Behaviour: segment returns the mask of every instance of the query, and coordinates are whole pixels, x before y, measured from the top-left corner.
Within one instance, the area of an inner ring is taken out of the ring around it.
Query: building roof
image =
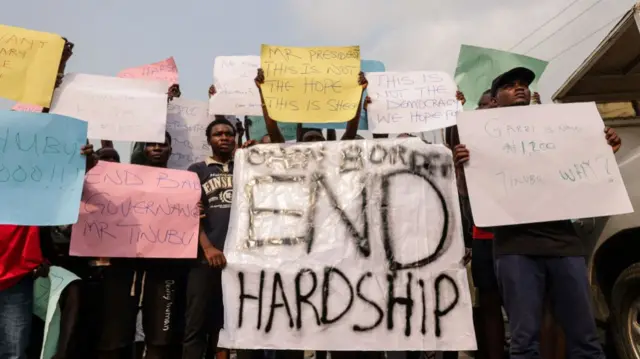
[[[640,45],[640,1],[626,13],[605,38],[558,90],[553,95],[553,100],[559,102],[585,102],[589,101],[604,102],[617,102],[632,101],[640,99]]]

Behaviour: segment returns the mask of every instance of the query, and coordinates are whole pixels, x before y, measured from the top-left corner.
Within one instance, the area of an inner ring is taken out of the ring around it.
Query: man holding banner
[[[530,358],[539,356],[539,336],[542,319],[542,312],[546,283],[550,281],[551,287],[549,293],[554,304],[554,315],[561,325],[567,337],[568,351],[572,357],[591,358],[604,358],[604,354],[600,345],[591,310],[590,293],[582,244],[570,221],[558,221],[499,226],[493,228],[495,239],[494,247],[496,274],[501,291],[503,303],[508,315],[512,338],[510,352],[512,358]],[[535,79],[535,73],[527,68],[517,67],[498,76],[493,82],[491,88],[491,96],[497,107],[528,106],[532,98],[529,86]],[[460,167],[469,161],[470,153],[464,144],[458,144],[454,151],[454,159],[456,166]],[[622,142],[613,129],[605,128],[605,139],[616,153]]]

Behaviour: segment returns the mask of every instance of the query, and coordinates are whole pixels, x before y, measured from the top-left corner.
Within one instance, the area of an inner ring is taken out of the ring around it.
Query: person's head
[[[325,141],[325,139],[321,132],[322,131],[316,130],[307,130],[302,137],[301,142],[316,142]]]
[[[529,86],[535,79],[535,74],[529,69],[522,67],[517,67],[502,74],[494,79],[491,88],[491,95],[496,106],[499,107],[520,106],[529,105],[531,100],[531,94]]]
[[[269,135],[268,134],[263,136],[262,136],[259,142],[259,143],[263,144],[267,144],[271,143],[271,139]]]
[[[482,94],[478,102],[476,110],[477,109],[487,109],[496,107],[496,103],[494,102],[492,97],[491,94],[491,89],[488,89]]]
[[[165,139],[164,143],[145,142],[144,147],[143,151],[146,162],[148,165],[156,167],[166,167],[172,151],[171,143],[172,139],[169,133],[165,131]]]
[[[113,148],[107,147],[103,147],[96,151],[96,154],[98,158],[98,160],[102,161],[111,162],[115,162],[120,163],[120,157],[118,152]]]
[[[206,127],[206,137],[214,155],[218,155],[224,157],[228,157],[232,155],[236,146],[236,127],[228,120],[224,116],[216,115],[214,120]]]
[[[417,137],[409,133],[402,133],[398,135],[397,138],[404,138]]]

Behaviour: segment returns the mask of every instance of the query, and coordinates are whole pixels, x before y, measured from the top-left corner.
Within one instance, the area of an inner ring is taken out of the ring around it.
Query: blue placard
[[[85,170],[86,160],[80,152],[87,139],[87,122],[65,116],[45,113],[34,113],[10,111],[0,111],[0,196],[3,200],[3,204],[0,208],[0,223],[22,225],[63,225],[77,222]]]
[[[374,60],[361,60],[361,71],[366,73],[369,72],[385,72],[385,66],[382,62]],[[316,123],[318,124],[305,123],[304,126],[306,128],[339,129],[346,129],[346,121],[341,123]],[[359,130],[368,130],[368,121],[367,116],[365,111],[361,111],[361,115],[359,123]],[[363,96],[363,101],[367,94],[366,90]],[[361,107],[364,103],[362,101]]]

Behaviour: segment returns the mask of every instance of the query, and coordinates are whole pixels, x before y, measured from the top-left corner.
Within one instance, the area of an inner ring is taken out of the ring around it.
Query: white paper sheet
[[[92,139],[100,139],[116,141],[131,141],[164,142],[167,112],[167,82],[160,80],[131,79],[74,73],[66,75],[62,84],[54,93],[50,112],[80,119],[88,122],[88,137]]]
[[[172,135],[172,153],[168,165],[169,168],[178,169],[186,169],[192,164],[196,162],[203,161],[206,157],[211,155],[211,147],[207,141],[206,132],[206,128],[213,119],[213,116],[208,116],[208,103],[178,98],[171,101],[168,106],[167,127],[167,131]]]
[[[222,274],[225,315],[225,325],[220,341],[221,347],[326,350],[473,350],[476,346],[466,271],[460,263],[464,252],[457,192],[450,150],[440,145],[428,145],[416,138],[383,140],[337,141],[310,144],[282,145],[261,145],[237,151],[235,156],[233,205],[225,249],[227,265]],[[400,297],[411,298],[410,303]]]
[[[254,81],[257,74],[257,70],[260,66],[260,56],[219,56],[215,58],[214,67],[214,84],[216,88],[216,94],[209,99],[209,113],[221,115],[250,116],[263,116],[259,93]]]
[[[424,132],[455,125],[458,106],[456,95],[457,86],[449,75],[443,72],[425,71],[418,71],[414,72],[393,72],[367,73],[369,97],[373,100],[368,107],[368,113],[369,129],[374,133],[403,133]]]
[[[470,153],[470,159],[465,168],[465,172],[474,220],[477,226],[485,227],[603,216],[628,213],[633,211],[628,195],[611,148],[605,139],[604,125],[594,103],[578,103],[574,104],[555,104],[470,111],[458,114],[458,126],[461,142],[466,145]]]

